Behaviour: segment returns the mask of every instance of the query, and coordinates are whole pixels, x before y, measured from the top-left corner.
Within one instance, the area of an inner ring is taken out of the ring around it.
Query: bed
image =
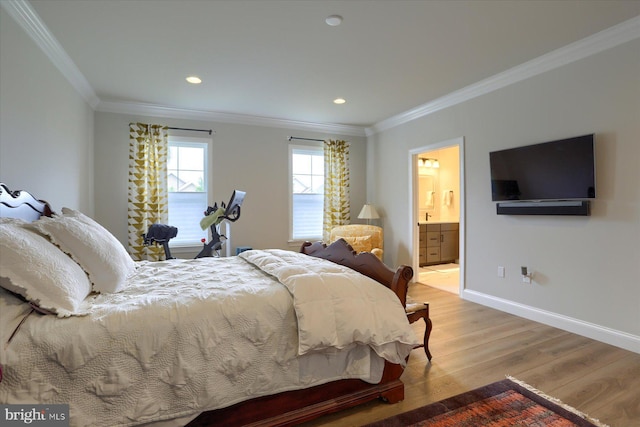
[[[84,214],[64,207],[61,214],[54,214],[49,205],[25,191],[13,192],[0,183],[0,323],[1,353],[0,404],[69,403],[72,425],[145,425],[174,426],[291,425],[378,398],[394,404],[404,398],[404,387],[400,378],[411,350],[420,343],[408,323],[404,309],[408,283],[413,274],[411,268],[403,265],[393,272],[370,253],[355,254],[343,239],[330,245],[305,243],[299,252],[272,249],[247,251],[235,257],[133,263],[113,236]],[[56,286],[56,295],[47,294]]]

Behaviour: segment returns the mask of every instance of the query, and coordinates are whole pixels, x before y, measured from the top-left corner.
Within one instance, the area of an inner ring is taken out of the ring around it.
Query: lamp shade
[[[376,219],[380,218],[378,213],[373,205],[369,204],[365,204],[360,212],[358,216],[359,219]]]

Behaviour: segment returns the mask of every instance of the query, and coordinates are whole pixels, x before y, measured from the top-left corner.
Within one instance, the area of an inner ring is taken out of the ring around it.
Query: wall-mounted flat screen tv
[[[562,200],[591,199],[596,197],[595,180],[595,134],[590,134],[571,138],[490,152],[492,201],[515,201]]]

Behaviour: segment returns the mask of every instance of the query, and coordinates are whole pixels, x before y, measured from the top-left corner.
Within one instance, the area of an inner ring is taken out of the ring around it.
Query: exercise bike
[[[156,223],[151,225],[146,233],[142,235],[144,247],[154,244],[160,244],[163,246],[166,260],[175,259],[171,255],[170,249],[168,245],[169,240],[177,236],[178,231],[177,227],[164,224],[160,224]]]
[[[241,206],[246,194],[244,191],[234,190],[227,206],[222,202],[219,208],[216,203],[213,207],[210,205],[204,213],[205,217],[201,220],[200,225],[203,230],[209,226],[212,238],[208,243],[204,243],[203,249],[194,258],[211,257],[219,257],[222,248],[228,237],[220,233],[220,226],[223,221],[235,222],[240,218],[241,212]]]
[[[220,227],[224,220],[231,222],[235,222],[240,218],[241,212],[241,208],[246,192],[238,190],[234,190],[228,204],[221,202],[220,207],[216,202],[213,207],[209,205],[200,224],[203,231],[210,227],[212,238],[208,243],[202,238],[203,248],[194,258],[213,257],[219,257],[222,248],[228,237],[220,233]],[[152,224],[149,228],[147,233],[141,235],[145,246],[153,244],[162,244],[165,254],[165,260],[175,259],[171,254],[170,249],[168,244],[170,239],[177,236],[178,230],[176,227],[164,224]]]

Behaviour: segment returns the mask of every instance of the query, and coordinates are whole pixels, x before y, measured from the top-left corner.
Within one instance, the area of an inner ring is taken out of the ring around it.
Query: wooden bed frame
[[[305,389],[285,392],[253,399],[222,409],[204,412],[187,424],[188,427],[202,427],[215,425],[234,426],[292,426],[334,412],[376,399],[380,399],[389,403],[395,403],[404,399],[404,385],[400,379],[403,369],[400,365],[385,362],[385,367],[381,381],[377,384],[370,384],[357,379],[341,380]],[[341,239],[328,246],[320,242],[314,243],[304,242],[300,251],[308,255],[329,260],[338,264],[344,265],[370,277],[391,289],[405,306],[409,282],[414,274],[412,268],[404,265],[394,271],[390,269],[371,253],[356,254],[346,241]],[[47,202],[36,199],[26,191],[10,191],[4,184],[0,184],[0,217],[9,217],[20,218],[30,221],[36,220],[42,215],[51,216],[52,210]]]
[[[35,199],[32,195],[25,191],[11,191],[2,183],[0,183],[0,217],[4,217],[19,218],[28,221],[32,221],[36,220],[41,216],[52,216],[52,211],[48,203],[44,201]]]

